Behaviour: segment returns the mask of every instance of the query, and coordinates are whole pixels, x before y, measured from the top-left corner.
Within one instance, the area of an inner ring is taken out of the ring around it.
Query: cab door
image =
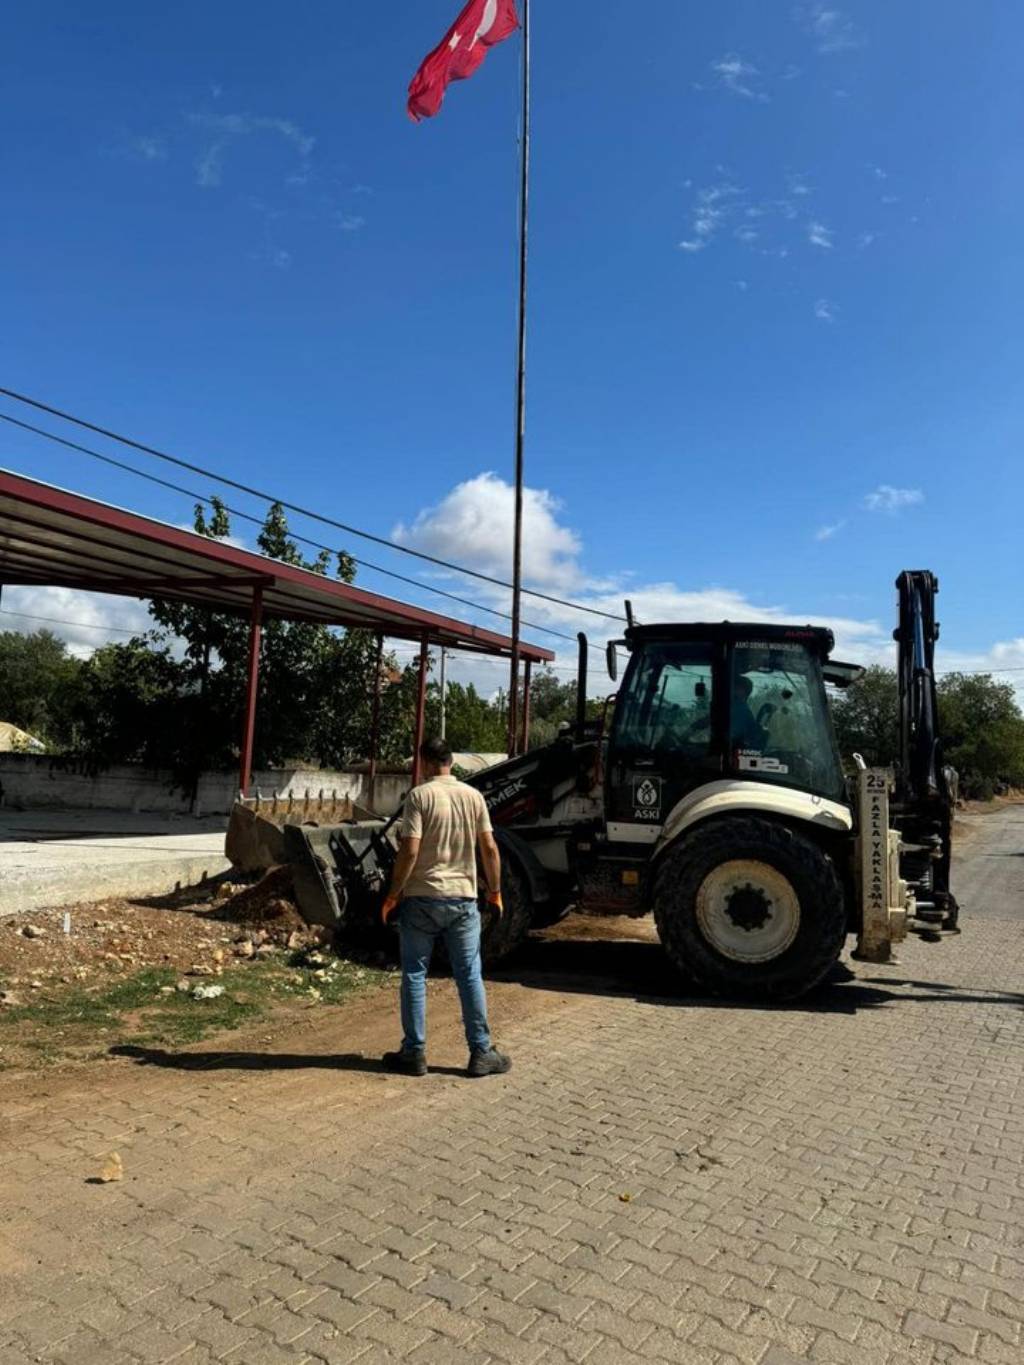
[[[633,652],[620,693],[606,759],[606,817],[609,842],[654,843],[669,812],[682,797],[698,787],[721,776],[723,770],[716,677],[716,649],[709,642],[646,641]]]

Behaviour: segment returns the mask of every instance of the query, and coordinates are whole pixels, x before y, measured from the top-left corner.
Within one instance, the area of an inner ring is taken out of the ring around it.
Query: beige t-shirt
[[[403,896],[436,899],[468,899],[477,897],[477,870],[476,853],[478,836],[492,829],[485,800],[479,791],[446,774],[413,788],[406,800],[400,836],[421,839],[418,857]]]

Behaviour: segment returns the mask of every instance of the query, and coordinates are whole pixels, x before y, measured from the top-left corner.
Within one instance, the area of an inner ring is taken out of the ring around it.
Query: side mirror
[[[614,682],[617,678],[617,653],[615,641],[609,641],[606,647],[606,658],[608,675]]]

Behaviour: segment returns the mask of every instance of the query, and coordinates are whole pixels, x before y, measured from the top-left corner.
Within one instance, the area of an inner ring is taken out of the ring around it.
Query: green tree
[[[945,758],[959,772],[961,789],[965,795],[987,800],[1000,789],[1010,786],[1024,786],[1024,719],[1011,685],[996,680],[989,674],[975,675],[952,673],[940,679],[938,686],[938,702]]]
[[[47,629],[29,634],[0,632],[0,719],[11,723],[41,740],[52,748],[61,748],[69,739],[69,723],[66,711],[66,699],[82,664],[69,654],[65,643]]]
[[[572,678],[562,681],[550,667],[543,666],[535,670],[531,685],[529,747],[534,748],[550,743],[556,738],[563,724],[575,725],[578,687],[576,679]],[[605,711],[605,698],[588,697],[586,704],[586,715],[589,720],[601,719]]]
[[[290,762],[346,763],[367,744],[375,642],[369,632],[348,632],[341,636],[320,624],[269,618],[262,628],[254,758],[257,766],[276,766]],[[192,699],[178,766],[193,783],[204,766],[230,767],[236,760],[243,715],[248,660],[249,624],[244,614],[225,613],[160,599],[150,608],[162,631],[157,639],[181,638],[185,648],[185,689]],[[258,549],[270,558],[325,576],[334,560],[336,576],[347,583],[353,580],[356,566],[350,555],[323,550],[307,561],[290,535],[283,507],[277,502],[270,507],[257,538]],[[218,499],[211,499],[212,513],[208,518],[201,505],[195,508],[195,530],[218,540],[230,536],[230,518]]]
[[[506,723],[498,706],[479,694],[472,683],[449,682],[446,689],[446,735],[453,750],[457,752],[488,753],[506,752],[507,744]],[[426,725],[428,733],[440,733],[440,690],[438,684],[431,684],[428,690]]]
[[[832,711],[837,738],[844,763],[849,764],[853,753],[861,753],[869,766],[891,766],[898,759],[899,727],[898,683],[895,670],[877,665],[866,668],[864,675],[832,700]]]
[[[945,761],[958,770],[963,795],[987,799],[1000,787],[1024,785],[1024,719],[1012,687],[989,676],[952,673],[937,680],[939,727]],[[898,681],[895,670],[874,666],[833,701],[833,717],[843,759],[859,751],[870,766],[888,766],[898,761],[899,737]]]
[[[175,767],[183,728],[188,722],[188,697],[182,687],[182,667],[168,649],[156,649],[148,639],[134,639],[128,642],[104,645],[82,664],[66,697],[67,736],[66,749],[89,769],[98,770],[117,763],[140,763],[152,768]]]

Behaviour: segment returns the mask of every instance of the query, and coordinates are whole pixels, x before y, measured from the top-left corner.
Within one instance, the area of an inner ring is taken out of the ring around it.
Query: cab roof
[[[631,648],[649,641],[659,640],[689,642],[704,641],[732,644],[745,641],[772,643],[780,642],[804,644],[823,660],[829,656],[835,644],[833,632],[827,628],[818,626],[735,622],[723,621],[706,623],[667,623],[630,626],[625,633],[625,643]]]

